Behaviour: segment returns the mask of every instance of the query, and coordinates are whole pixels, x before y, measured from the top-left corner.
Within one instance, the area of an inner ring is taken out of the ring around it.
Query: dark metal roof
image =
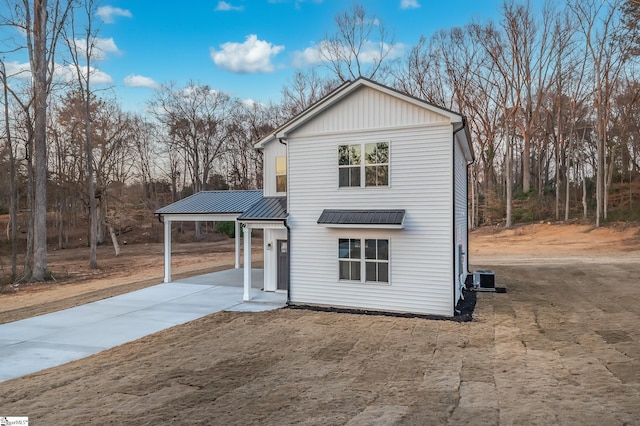
[[[235,190],[233,191],[202,191],[159,209],[154,213],[161,214],[241,214],[263,198],[263,194],[262,190]]]
[[[285,220],[287,216],[286,206],[287,207],[287,197],[266,197],[257,202],[242,214],[237,220],[244,221],[271,220]]]
[[[324,209],[317,222],[318,224],[335,225],[402,225],[405,214],[405,209],[397,210],[338,210]]]

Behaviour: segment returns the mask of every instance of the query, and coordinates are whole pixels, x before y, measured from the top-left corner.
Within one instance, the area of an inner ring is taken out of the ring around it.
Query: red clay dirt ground
[[[472,232],[470,254],[473,267],[495,270],[497,285],[507,287],[507,294],[479,293],[473,321],[468,323],[284,309],[261,313],[218,313],[71,363],[0,384],[0,415],[27,416],[35,424],[154,424],[171,421],[180,424],[506,424],[640,424],[640,296],[637,279],[640,274],[640,239],[638,226],[617,226],[598,229],[589,226],[538,224],[507,230],[483,229]],[[132,247],[112,268],[105,266],[103,277],[75,283],[40,286],[0,297],[0,320],[67,306],[76,297],[103,297],[161,279],[161,249],[152,244],[143,250]],[[229,241],[175,247],[188,254],[173,256],[180,273],[232,263]],[[221,253],[205,254],[219,246]]]

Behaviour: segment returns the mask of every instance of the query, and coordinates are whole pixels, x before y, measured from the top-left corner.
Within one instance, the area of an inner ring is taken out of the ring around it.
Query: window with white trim
[[[277,156],[276,159],[276,166],[275,170],[276,182],[276,192],[282,193],[287,191],[287,181],[286,160],[286,156]]]
[[[365,239],[341,238],[338,245],[339,249],[338,257],[339,263],[339,279],[346,281],[355,281],[373,283],[389,283],[389,240],[385,239]]]
[[[338,187],[358,187],[389,186],[389,142],[377,142],[375,143],[368,143],[344,145],[338,145]]]

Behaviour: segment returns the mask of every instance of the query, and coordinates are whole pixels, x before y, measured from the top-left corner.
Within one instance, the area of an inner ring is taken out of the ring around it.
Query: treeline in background
[[[346,81],[362,76],[467,116],[476,159],[470,166],[469,222],[471,227],[543,220],[587,221],[599,226],[610,221],[640,220],[640,83],[638,79],[640,1],[636,0],[568,0],[535,7],[524,1],[505,1],[499,19],[442,30],[421,39],[400,58],[394,53],[395,39],[381,18],[371,15],[358,3],[337,15],[325,40],[318,44],[323,63],[298,70],[282,88],[281,99],[265,105],[233,97],[220,88],[215,89],[194,80],[181,87],[168,82],[157,87],[143,111],[128,113],[108,91],[96,90],[93,62],[100,58],[98,26],[94,24],[96,4],[92,1],[5,0],[7,11],[0,14],[3,27],[14,27],[26,36],[4,41],[0,64],[0,171],[0,214],[8,215],[5,250],[12,251],[12,279],[47,279],[47,242],[63,249],[71,245],[69,235],[79,228],[86,230],[91,266],[97,266],[96,246],[127,231],[136,224],[152,221],[156,209],[200,190],[262,188],[262,158],[252,144]],[[27,51],[29,66],[19,67],[11,55]],[[361,51],[364,44],[377,47],[375,55]]]

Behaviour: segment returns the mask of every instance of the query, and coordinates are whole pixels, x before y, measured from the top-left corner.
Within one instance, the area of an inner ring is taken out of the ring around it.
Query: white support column
[[[235,267],[236,269],[240,268],[240,255],[241,249],[240,238],[241,230],[240,223],[239,223],[236,218],[235,225]]]
[[[245,226],[244,233],[244,291],[243,300],[248,302],[251,298],[251,236],[251,229],[247,226]]]
[[[166,283],[171,282],[171,221],[165,218],[164,225],[164,282]]]

